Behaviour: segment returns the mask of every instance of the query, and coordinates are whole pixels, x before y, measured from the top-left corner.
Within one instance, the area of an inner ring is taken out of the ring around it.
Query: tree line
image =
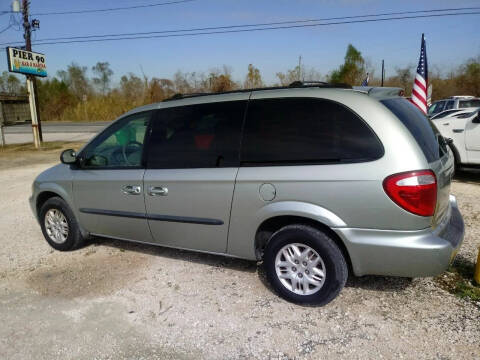
[[[99,62],[91,68],[72,63],[64,70],[58,71],[55,77],[37,80],[41,120],[56,120],[87,121],[104,120],[111,120],[135,107],[164,100],[177,94],[198,93],[214,93],[233,90],[257,88],[266,86],[259,69],[252,64],[248,65],[247,72],[243,81],[235,81],[232,76],[232,69],[227,66],[216,68],[204,73],[177,71],[171,79],[143,76],[131,73],[121,76],[120,81],[113,85],[113,73],[108,62]],[[360,85],[368,72],[370,78],[369,85],[380,86],[381,80],[371,65],[353,45],[348,45],[343,64],[328,74],[322,75],[315,69],[300,65],[276,74],[277,82],[272,86],[284,86],[296,81],[323,81],[353,85]],[[433,87],[432,101],[454,95],[469,95],[480,96],[480,57],[468,60],[446,74],[436,66],[430,67],[429,80]],[[411,92],[417,64],[412,64],[395,70],[394,74],[385,79],[384,86],[404,87],[407,96]],[[16,76],[4,71],[0,78],[0,92],[15,93],[25,92],[25,86]]]

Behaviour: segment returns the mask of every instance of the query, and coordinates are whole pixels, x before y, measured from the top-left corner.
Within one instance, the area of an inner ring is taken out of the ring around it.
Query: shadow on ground
[[[480,184],[480,169],[470,169],[466,170],[457,170],[454,177],[454,180],[466,183],[473,184]]]
[[[257,268],[256,262],[235,258],[218,255],[197,252],[193,251],[176,249],[153,245],[122,241],[96,237],[93,241],[99,245],[125,250],[132,251],[149,255],[158,256],[181,261],[186,261],[216,267],[222,267],[233,270],[249,272],[254,273]]]
[[[186,261],[216,267],[222,267],[238,271],[253,273],[257,272],[260,281],[272,292],[274,292],[267,279],[264,268],[260,262],[257,262],[223,256],[176,249],[144,244],[132,243],[101,238],[95,238],[94,240],[97,244],[101,245],[155,256],[159,256],[181,261]],[[377,276],[368,276],[356,277],[351,274],[345,286],[369,290],[391,292],[404,290],[412,284],[412,279],[408,278]]]

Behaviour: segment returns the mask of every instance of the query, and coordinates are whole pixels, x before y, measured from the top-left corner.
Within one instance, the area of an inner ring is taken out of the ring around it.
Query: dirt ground
[[[53,251],[44,240],[39,227],[30,211],[27,199],[35,176],[56,161],[59,152],[45,155],[41,163],[21,167],[5,164],[6,156],[0,159],[0,219],[0,359],[309,359],[340,358],[359,359],[386,358],[429,359],[480,359],[480,304],[458,298],[444,290],[432,279],[409,279],[367,276],[360,278],[351,277],[339,297],[323,308],[297,306],[284,301],[274,294],[266,283],[261,267],[252,262],[157,247],[98,239],[76,252],[62,253]],[[465,242],[459,254],[461,261],[473,263],[480,243],[480,174],[466,174],[455,181],[451,190],[457,196],[467,227]]]

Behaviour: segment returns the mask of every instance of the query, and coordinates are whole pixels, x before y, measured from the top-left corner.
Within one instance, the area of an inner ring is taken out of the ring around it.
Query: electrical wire
[[[161,35],[141,36],[121,37],[102,39],[86,39],[62,41],[43,42],[39,40],[35,45],[71,44],[76,43],[100,42],[141,39],[180,37],[233,33],[248,32],[285,29],[305,28],[346,24],[381,22],[425,18],[431,18],[453,16],[476,15],[480,14],[480,10],[479,12],[462,12],[441,14],[419,15],[411,16],[393,17],[377,19],[369,19],[345,21],[322,23],[310,24],[292,25],[268,27],[249,29],[238,29],[230,30],[210,31],[190,33]],[[4,43],[0,45],[6,45]]]
[[[0,29],[0,34],[6,31],[12,27],[12,24],[9,24],[7,27],[1,30]]]
[[[103,38],[123,37],[122,39],[126,37],[137,36],[160,34],[171,34],[187,32],[194,32],[216,30],[236,29],[240,28],[251,27],[271,26],[293,24],[300,24],[336,20],[356,19],[360,18],[399,15],[415,14],[422,13],[455,11],[476,10],[480,10],[480,7],[465,7],[461,8],[437,9],[410,11],[385,13],[338,17],[312,19],[262,23],[236,25],[232,25],[213,27],[192,28],[188,29],[165,30],[144,32],[126,33],[91,35],[64,37],[47,38],[37,40],[41,42],[63,40],[69,40]],[[2,45],[22,43],[23,42],[0,43],[0,47]],[[322,26],[317,24],[313,24],[313,26]],[[445,15],[451,16],[454,14],[446,14]],[[281,29],[285,27],[277,27]]]
[[[109,8],[98,9],[82,10],[65,11],[57,12],[52,12],[34,13],[30,15],[34,16],[41,16],[58,15],[77,14],[90,13],[103,12],[107,12],[123,10],[130,10],[142,8],[146,8],[162,6],[196,1],[198,0],[176,0],[174,1],[164,2],[158,3],[154,3],[142,5],[138,5],[125,7]]]

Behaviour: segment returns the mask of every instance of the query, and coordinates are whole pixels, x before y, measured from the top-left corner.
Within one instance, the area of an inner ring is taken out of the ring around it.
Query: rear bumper
[[[412,277],[434,276],[444,271],[454,258],[460,247],[464,236],[464,224],[462,216],[458,208],[455,197],[451,194],[449,210],[447,214],[439,225],[434,229],[427,229],[419,231],[399,231],[364,229],[340,228],[333,229],[343,240],[351,259],[354,274],[358,276],[367,275],[378,275]]]

